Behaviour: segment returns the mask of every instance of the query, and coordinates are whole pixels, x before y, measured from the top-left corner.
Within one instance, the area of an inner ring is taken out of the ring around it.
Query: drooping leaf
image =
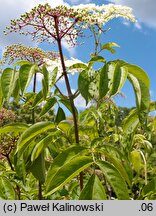
[[[56,116],[55,121],[57,124],[63,120],[67,119],[66,118],[66,116],[63,109],[60,107],[59,106]]]
[[[0,199],[3,200],[15,200],[16,198],[14,187],[14,186],[9,179],[8,179],[4,176],[0,176]]]
[[[125,66],[127,67],[128,71],[128,78],[132,85],[135,93],[136,98],[136,102],[138,110],[139,110],[138,115],[139,113],[139,119],[142,124],[144,124],[145,120],[146,117],[149,109],[150,101],[150,89],[149,91],[150,85],[150,81],[147,74],[146,74],[144,70],[137,66],[136,65],[126,64]]]
[[[93,174],[88,181],[86,185],[82,191],[80,195],[79,200],[106,200],[107,198],[104,187],[97,176]]]
[[[40,114],[40,117],[47,113],[55,104],[57,101],[55,97],[53,97],[48,99],[47,100],[47,101],[45,105],[44,105]]]
[[[28,147],[28,143],[29,143],[31,139],[39,135],[44,132],[50,130],[48,129],[53,129],[55,127],[53,123],[51,122],[41,122],[37,123],[31,126],[26,130],[24,132],[21,136],[19,140],[18,139],[17,147],[17,151],[22,151],[22,152]]]
[[[131,160],[134,170],[138,173],[139,173],[143,165],[143,164],[140,152],[136,150],[133,150],[131,153]]]
[[[35,65],[27,64],[25,64],[21,66],[19,70],[19,78],[20,86],[22,93],[26,93],[25,92],[29,85],[32,79],[33,75],[34,75],[36,70],[37,70],[37,65],[33,64]]]
[[[1,76],[1,88],[2,94],[6,101],[9,101],[10,98],[12,93],[13,89],[14,82],[15,72],[14,70],[10,68],[6,68],[3,72]]]
[[[46,192],[47,192],[46,196],[51,194],[58,190],[71,180],[81,172],[88,167],[93,163],[92,158],[85,156],[79,156],[74,158],[61,167],[58,172],[56,172],[50,182],[46,186]]]
[[[127,200],[129,199],[129,195],[127,186],[125,181],[119,172],[114,166],[109,163],[105,161],[97,161],[96,163],[99,167],[105,176],[107,180],[113,189],[116,195],[119,200]]]
[[[125,66],[127,67],[129,74],[131,74],[139,80],[143,82],[146,87],[149,88],[150,86],[150,82],[149,78],[147,74],[143,69],[136,65],[126,63]]]

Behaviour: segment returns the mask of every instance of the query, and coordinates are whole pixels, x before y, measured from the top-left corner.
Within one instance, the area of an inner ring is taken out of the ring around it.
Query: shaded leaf
[[[39,180],[39,182],[43,184],[45,181],[45,163],[44,156],[44,152],[42,152],[34,162],[33,160],[33,162],[30,168],[29,168],[32,173],[37,180]]]
[[[67,119],[66,118],[66,116],[63,109],[60,107],[59,106],[56,116],[55,121],[57,124],[63,120]]]

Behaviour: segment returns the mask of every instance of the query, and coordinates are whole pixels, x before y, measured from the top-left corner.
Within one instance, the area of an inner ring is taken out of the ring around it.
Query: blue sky
[[[137,25],[129,23],[122,19],[117,19],[110,22],[105,26],[112,29],[103,36],[103,43],[108,42],[116,42],[121,48],[116,48],[117,52],[115,54],[111,54],[108,52],[103,52],[102,55],[108,60],[118,59],[122,59],[130,63],[139,65],[141,67],[147,72],[150,78],[151,82],[151,99],[156,101],[156,11],[156,1],[154,0],[112,0],[113,3],[126,5],[132,7],[138,21]],[[0,0],[4,2],[1,4],[0,13],[0,18],[1,22],[0,27],[0,56],[3,51],[6,45],[14,43],[22,42],[26,45],[32,46],[36,46],[37,44],[31,41],[30,37],[22,37],[18,35],[14,34],[8,36],[4,36],[1,30],[4,30],[5,26],[9,24],[9,20],[17,17],[26,10],[30,10],[37,2],[43,3],[48,2],[52,4],[58,4],[66,2],[71,5],[73,4],[86,3],[94,3],[99,5],[101,4],[108,3],[108,1],[100,0],[86,0],[82,1],[76,0],[68,0],[63,2],[63,0],[26,0]],[[64,47],[64,54],[69,57],[73,56],[85,62],[89,60],[90,52],[94,51],[93,50],[93,43],[91,38],[85,37],[83,45],[79,46],[73,50]],[[127,82],[122,91],[126,96],[125,100],[118,95],[115,99],[118,105],[122,106],[126,106],[130,107],[135,105],[135,100],[132,88],[128,82]],[[72,89],[76,89],[76,76],[71,77]],[[44,44],[40,45],[40,47],[44,49],[49,49],[49,45]],[[81,102],[82,108],[85,103],[79,97],[78,106]],[[5,14],[6,9],[9,13]],[[63,86],[63,82],[61,85]]]

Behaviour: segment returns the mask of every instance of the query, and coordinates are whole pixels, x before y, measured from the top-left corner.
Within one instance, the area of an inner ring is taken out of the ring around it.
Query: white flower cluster
[[[60,58],[53,60],[48,59],[44,59],[45,64],[47,69],[51,74],[56,67],[58,68],[57,80],[58,79],[62,76],[62,67]],[[67,73],[74,75],[75,73],[79,73],[84,69],[78,68],[68,69],[73,65],[78,63],[82,63],[86,65],[87,67],[87,64],[83,63],[81,60],[73,58],[70,59],[66,60],[65,61],[65,62]]]
[[[83,16],[82,19],[86,24],[85,27],[88,27],[88,25],[101,24],[101,23],[104,24],[108,22],[114,18],[121,17],[122,17],[131,21],[134,22],[136,21],[134,16],[132,12],[132,8],[126,6],[110,4],[106,5],[101,5],[101,6],[93,4],[79,4],[81,5],[71,7],[73,8],[73,9]]]
[[[121,17],[125,18],[133,22],[136,21],[132,13],[132,9],[128,7],[124,6],[111,4],[99,6],[94,4],[84,4],[86,5],[81,4],[77,6],[68,7],[63,5],[53,8],[48,4],[42,5],[40,4],[29,12],[24,14],[19,18],[11,21],[11,26],[6,28],[8,32],[15,32],[19,31],[20,34],[31,35],[33,39],[39,40],[39,42],[48,41],[50,42],[62,39],[66,40],[69,44],[73,46],[77,44],[77,37],[82,35],[82,29],[87,28],[93,25],[105,25],[106,23],[114,18]],[[58,27],[58,31],[56,30],[56,26]]]

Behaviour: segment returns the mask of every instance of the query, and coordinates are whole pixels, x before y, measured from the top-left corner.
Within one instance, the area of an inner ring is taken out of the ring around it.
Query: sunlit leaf
[[[125,181],[119,172],[114,166],[109,163],[105,161],[97,161],[96,163],[99,167],[105,176],[107,180],[113,189],[116,195],[119,200],[127,200],[129,199],[129,195],[127,186]]]
[[[86,185],[82,191],[79,198],[81,200],[105,200],[107,199],[104,187],[97,176],[96,175],[92,175],[88,181]]]

